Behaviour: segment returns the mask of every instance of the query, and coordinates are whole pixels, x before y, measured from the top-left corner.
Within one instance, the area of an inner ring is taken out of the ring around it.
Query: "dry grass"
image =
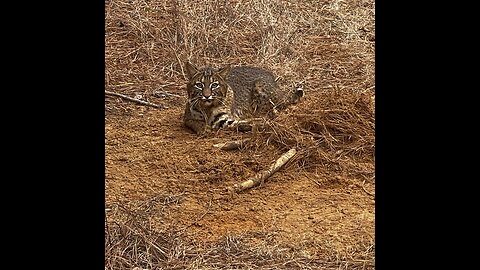
[[[185,81],[183,65],[187,59],[199,65],[249,64],[273,70],[286,85],[304,81],[306,100],[280,114],[257,132],[252,141],[257,148],[273,144],[284,152],[295,145],[300,152],[295,164],[305,170],[314,169],[319,166],[360,176],[374,183],[375,122],[374,75],[375,6],[373,0],[294,1],[254,0],[211,1],[201,0],[105,0],[106,34],[105,60],[106,68],[105,90],[138,97],[167,107],[165,96],[170,95],[183,98]],[[276,239],[273,232],[253,232],[249,234],[226,236],[217,243],[206,245],[184,236],[180,229],[172,227],[170,231],[157,231],[150,224],[151,209],[157,209],[155,215],[163,214],[161,206],[178,203],[182,196],[162,196],[139,204],[111,206],[105,234],[105,269],[133,269],[137,267],[144,269],[374,269],[374,243],[367,242],[340,253],[327,243],[305,242],[305,249],[292,248]],[[106,112],[114,111],[121,105],[110,99],[106,99]],[[304,253],[308,249],[315,250],[314,254]]]
[[[374,180],[375,123],[373,98],[369,94],[347,90],[331,90],[309,98],[294,108],[289,108],[287,112],[272,120],[267,120],[264,125],[255,135],[255,139],[250,142],[257,147],[262,147],[266,144],[272,143],[285,151],[294,147],[300,152],[296,157],[297,164],[303,169],[314,169],[318,167],[329,168],[338,172],[342,171],[347,175],[351,174],[363,176],[367,180]]]
[[[156,90],[165,87],[183,87],[185,80],[182,64],[188,59],[200,65],[222,66],[227,63],[239,64],[244,63],[264,67],[274,71],[281,78],[288,82],[305,81],[307,91],[321,91],[336,88],[353,88],[358,91],[373,90],[374,44],[374,7],[372,1],[360,1],[356,0],[344,1],[265,1],[207,1],[203,0],[189,1],[155,1],[135,0],[129,1],[111,0],[106,2],[106,46],[105,50],[106,62],[106,90],[119,91],[126,93],[140,92],[150,97]]]
[[[374,244],[366,241],[362,244],[341,252],[337,252],[334,245],[313,239],[306,241],[299,247],[294,247],[284,242],[278,241],[274,232],[259,231],[222,237],[218,242],[207,244],[187,238],[182,235],[183,230],[176,228],[161,232],[155,230],[151,225],[149,219],[153,210],[157,216],[166,214],[161,210],[168,204],[174,204],[181,200],[181,195],[162,195],[128,207],[115,205],[107,209],[111,212],[111,220],[106,222],[106,233],[105,246],[106,256],[105,269],[231,269],[371,269],[375,266],[372,258],[374,251]],[[316,250],[310,254],[308,250]]]

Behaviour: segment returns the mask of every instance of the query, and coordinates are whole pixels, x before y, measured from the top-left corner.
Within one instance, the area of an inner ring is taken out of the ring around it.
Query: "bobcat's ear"
[[[231,66],[230,65],[226,65],[228,66],[222,68],[218,70],[218,74],[224,79],[226,80],[229,75],[231,70]]]
[[[188,78],[188,79],[192,79],[194,75],[198,73],[199,72],[197,68],[192,64],[188,61],[187,61],[185,65],[186,69],[186,74]]]

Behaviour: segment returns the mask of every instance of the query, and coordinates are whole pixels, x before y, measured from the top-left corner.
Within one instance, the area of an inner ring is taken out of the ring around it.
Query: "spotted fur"
[[[208,67],[199,69],[187,61],[185,68],[188,79],[187,88],[188,99],[186,105],[184,115],[184,124],[198,134],[208,131],[229,128],[237,128],[244,131],[251,129],[250,120],[262,116],[267,116],[284,107],[284,105],[297,102],[303,95],[303,89],[297,88],[294,94],[287,95],[280,90],[271,72],[259,68],[242,66],[232,68],[227,66],[218,70]]]

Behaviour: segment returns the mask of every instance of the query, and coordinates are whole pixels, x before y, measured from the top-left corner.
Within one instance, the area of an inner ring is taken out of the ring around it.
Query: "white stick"
[[[288,162],[291,158],[295,156],[296,150],[294,147],[285,153],[272,164],[269,169],[259,173],[254,177],[239,184],[235,184],[233,187],[233,190],[238,193],[245,190],[256,186],[263,182],[272,175],[276,172]]]

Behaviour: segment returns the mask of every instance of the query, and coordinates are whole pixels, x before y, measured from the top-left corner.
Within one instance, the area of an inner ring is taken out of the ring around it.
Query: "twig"
[[[269,169],[261,172],[254,177],[239,184],[235,184],[232,190],[238,193],[245,190],[256,186],[264,182],[268,178],[276,172],[288,162],[296,154],[296,150],[297,149],[293,148],[285,153],[272,164]]]
[[[244,146],[245,144],[246,143],[250,141],[250,138],[245,138],[247,139],[232,141],[230,141],[223,143],[214,144],[213,147],[219,148],[222,150],[227,150],[225,151],[238,149]]]
[[[188,79],[185,74],[183,67],[183,65],[178,56],[177,52],[174,49],[174,53],[179,65],[182,72],[182,76],[183,76],[185,80],[189,80]]]
[[[158,90],[154,91],[153,95],[157,97],[161,97],[162,98],[167,96],[178,97],[182,97],[182,96],[170,93],[166,91],[156,91]]]
[[[133,233],[143,238],[144,241],[148,244],[153,247],[161,253],[166,256],[167,255],[165,251],[162,250],[159,246],[148,239],[147,240],[146,234],[142,234],[136,231],[132,228],[126,224],[124,224],[122,225]],[[146,231],[144,227],[138,226],[144,231]]]
[[[311,180],[320,187],[322,187],[322,185],[317,181],[313,179]]]
[[[120,97],[134,102],[139,103],[143,105],[150,106],[157,108],[168,108],[152,103],[137,99],[133,98],[130,97],[125,95],[113,92],[107,91],[105,91],[106,96],[107,95],[111,95]]]
[[[362,189],[369,195],[375,197],[375,194],[373,194],[367,191],[364,185],[365,184],[365,180],[364,180],[362,185]]]

